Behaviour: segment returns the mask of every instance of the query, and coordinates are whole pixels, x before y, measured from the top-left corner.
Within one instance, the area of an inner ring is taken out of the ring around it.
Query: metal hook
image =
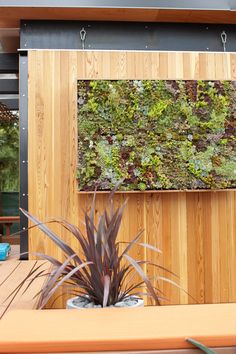
[[[227,39],[227,35],[225,31],[222,31],[221,36],[221,40],[223,45],[223,49],[225,53],[226,51],[226,45]]]
[[[80,32],[80,37],[82,44],[82,48],[84,51],[85,47],[85,41],[87,32],[86,31],[84,28],[85,27],[83,27]]]

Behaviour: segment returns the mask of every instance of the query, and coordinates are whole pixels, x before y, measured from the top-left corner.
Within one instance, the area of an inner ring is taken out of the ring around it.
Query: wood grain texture
[[[51,263],[40,260],[36,261],[28,261],[8,260],[0,263],[0,320],[9,310],[18,309],[36,309],[39,301],[40,295],[38,294],[42,288],[48,277],[47,275],[51,268]],[[40,274],[42,275],[32,282],[36,274]],[[19,291],[15,293],[14,292],[19,286]],[[29,279],[25,282],[26,277]],[[27,286],[31,283],[31,286]]]
[[[76,183],[77,131],[76,122],[77,109],[76,86],[78,79],[202,79],[211,80],[215,79],[228,80],[236,79],[236,54],[207,53],[140,52],[63,51],[29,51],[29,210],[41,220],[45,220],[49,217],[64,217],[82,228],[83,208],[90,204],[92,196],[78,193]],[[178,281],[188,294],[166,282],[159,282],[160,287],[171,304],[236,302],[236,283],[235,279],[236,259],[236,191],[195,192],[127,193],[116,194],[115,202],[118,206],[128,195],[129,199],[119,236],[121,241],[130,241],[141,229],[145,229],[143,240],[161,248],[163,253],[157,256],[150,250],[139,249],[135,251],[138,258],[151,258],[178,275],[180,280],[173,275],[169,277],[174,281]],[[59,250],[38,231],[34,230],[30,232],[29,243],[30,250],[44,252],[58,257],[62,256]],[[97,198],[96,211],[97,217],[106,204],[107,194],[99,194]],[[56,225],[55,230],[74,247],[78,249],[77,241]],[[148,273],[155,277],[159,274],[157,269],[149,268]],[[161,271],[161,276],[167,276],[166,271]],[[62,306],[62,299],[55,306]]]
[[[24,19],[25,20],[63,20],[114,21],[125,21],[148,22],[165,22],[200,23],[224,23],[235,24],[235,16],[234,11],[188,10],[162,9],[145,9],[113,8],[52,8],[16,7],[0,7],[1,18],[0,21],[0,27],[7,28],[12,27],[16,28],[20,27],[20,20]]]

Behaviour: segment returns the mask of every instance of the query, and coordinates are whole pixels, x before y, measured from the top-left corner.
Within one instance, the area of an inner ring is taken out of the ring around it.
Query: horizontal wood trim
[[[111,351],[99,352],[102,354],[202,354],[202,351],[197,349],[174,349],[172,350],[155,350],[147,351],[149,350],[139,351]],[[236,347],[213,347],[215,348],[210,348],[217,354],[235,354]],[[97,352],[74,352],[74,354],[97,354]],[[63,352],[63,354],[71,354],[71,352]],[[58,352],[56,353],[53,354],[62,354]],[[41,354],[43,353],[39,353],[37,354]]]
[[[7,314],[0,323],[1,338],[0,343],[0,353],[7,353],[64,352],[100,352],[105,353],[121,351],[126,353],[131,350],[133,354],[141,351],[154,354],[158,350],[164,350],[161,354],[165,354],[165,349],[194,349],[192,345],[185,340],[190,337],[203,343],[209,347],[235,347],[235,326],[236,304],[213,305],[172,306],[166,307],[147,307],[135,309],[120,308],[94,309],[87,309],[75,311],[62,310],[26,311],[13,311]]]
[[[8,8],[0,7],[1,19],[2,26],[8,27],[13,25],[19,27],[21,19],[28,19],[32,20],[36,19],[43,20],[83,20],[114,21],[129,21],[152,22],[175,22],[198,23],[221,23],[236,24],[235,11],[227,11],[183,10],[145,9],[117,9],[71,8],[35,8],[27,7],[23,8],[13,7]]]
[[[18,223],[20,221],[20,217],[18,216],[0,216],[0,223]]]
[[[116,194],[132,194],[134,193],[143,194],[170,193],[199,193],[208,192],[212,193],[223,192],[223,193],[230,192],[236,192],[236,189],[222,189],[218,190],[204,189],[198,189],[194,190],[147,190],[143,191],[139,190],[120,191],[116,191]],[[77,193],[80,195],[94,194],[94,191],[78,191]],[[100,190],[95,192],[97,193],[95,194],[107,194],[107,195],[111,192],[109,191],[104,191]]]
[[[126,80],[133,79],[157,79],[170,80],[174,79],[193,80],[236,80],[236,55],[232,53],[209,53],[187,52],[151,52],[139,51],[135,52],[129,51],[87,51],[85,52],[81,51],[77,53],[77,77],[80,79],[112,79],[110,80],[122,79]]]
[[[81,8],[79,9],[88,8],[97,9],[110,8],[117,9],[119,8],[124,9],[128,8],[131,9],[135,9],[139,8],[144,9],[181,9],[204,10],[233,10],[235,6],[232,3],[230,4],[221,0],[217,0],[213,3],[207,3],[203,0],[192,0],[179,2],[178,0],[149,0],[148,3],[144,0],[136,0],[135,2],[132,0],[82,0],[79,1],[75,0],[67,0],[66,4],[63,0],[46,0],[36,1],[32,4],[30,0],[9,0],[7,1],[1,1],[1,6],[5,8],[14,7],[22,8],[29,7],[29,4],[33,8],[52,8],[50,7],[59,8]]]
[[[102,354],[202,354],[202,351],[197,349],[176,349],[174,350],[157,350],[147,351],[149,350],[143,351],[112,351],[99,352]],[[235,354],[236,347],[220,347],[222,348],[216,347],[218,348],[210,348],[217,354]],[[98,352],[96,352],[74,352],[74,354],[94,354]],[[63,354],[71,354],[71,352],[63,352]],[[58,352],[56,353],[53,354],[62,354]],[[41,354],[43,353],[39,353],[37,354]]]
[[[208,80],[221,79],[229,80],[236,79],[236,54],[212,53],[122,52],[98,51],[94,52],[70,51],[35,51],[29,51],[29,157],[29,210],[41,220],[51,217],[62,217],[84,229],[82,222],[84,208],[91,203],[91,195],[78,193],[76,177],[77,135],[76,119],[77,113],[77,79],[204,79]],[[227,191],[188,193],[130,193],[119,236],[121,241],[131,241],[140,230],[145,228],[143,240],[163,250],[163,254],[158,258],[150,251],[137,250],[138,259],[149,257],[180,276],[180,284],[193,298],[167,283],[160,286],[171,304],[232,302],[236,302],[236,284],[235,280],[236,258],[236,191]],[[41,232],[30,231],[29,246],[31,251],[45,252],[60,257],[60,253],[55,247]],[[77,250],[78,245],[74,239],[57,225],[54,229]],[[96,205],[96,219],[106,204],[106,195],[98,194]],[[118,193],[115,198],[116,206],[125,200],[125,193]],[[148,275],[156,276],[155,270]],[[58,302],[55,306],[62,306],[62,302]]]

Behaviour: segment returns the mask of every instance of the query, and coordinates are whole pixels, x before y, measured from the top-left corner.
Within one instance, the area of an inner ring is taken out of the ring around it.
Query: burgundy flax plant
[[[162,252],[155,247],[148,244],[139,242],[143,232],[143,230],[139,232],[135,238],[130,242],[125,242],[125,246],[121,249],[122,242],[118,242],[118,234],[127,200],[119,207],[115,209],[113,201],[114,190],[109,196],[108,205],[100,216],[97,225],[95,225],[95,206],[96,193],[95,191],[90,211],[84,211],[86,234],[85,236],[78,227],[64,220],[53,219],[51,222],[59,223],[77,239],[81,248],[81,252],[76,252],[64,241],[53,232],[46,224],[41,222],[35,217],[25,210],[20,209],[28,218],[32,222],[52,240],[63,252],[66,257],[66,261],[62,262],[48,255],[36,253],[36,255],[41,258],[51,262],[54,267],[46,283],[41,292],[39,308],[43,308],[60,286],[67,286],[72,289],[71,294],[89,298],[97,305],[104,307],[109,306],[122,301],[131,295],[138,297],[144,295],[148,296],[153,299],[156,305],[160,305],[160,301],[164,299],[160,290],[153,285],[153,280],[143,271],[142,266],[150,266],[175,274],[160,265],[147,260],[136,260],[129,255],[129,251],[135,246],[143,247],[158,253]],[[159,276],[160,279],[175,285],[179,287],[177,283],[168,278]],[[139,275],[140,280],[131,282],[135,273]],[[143,287],[147,287],[144,292],[139,290]]]

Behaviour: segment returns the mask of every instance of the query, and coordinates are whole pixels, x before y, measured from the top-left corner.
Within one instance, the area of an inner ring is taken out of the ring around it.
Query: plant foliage
[[[203,344],[202,343],[191,338],[187,338],[186,340],[194,346],[199,349],[202,350],[203,353],[208,354],[216,354],[216,351],[213,350],[207,347]]]
[[[19,160],[19,128],[18,117],[10,112],[6,107],[0,104],[0,191],[6,191],[4,192],[14,191],[18,191],[19,187],[19,170],[18,166]]]
[[[126,80],[113,81],[109,80],[78,81],[78,185],[80,190],[111,190],[121,177],[125,175],[125,180],[119,189],[126,190],[189,189],[214,189],[235,188],[236,184],[236,82],[224,81],[182,81]]]
[[[94,221],[95,215],[95,193],[90,212],[85,210],[84,217],[86,228],[86,233],[84,236],[77,226],[73,225],[66,221],[54,219],[53,222],[59,223],[73,235],[78,240],[81,250],[79,253],[74,250],[57,235],[44,223],[42,223],[29,213],[23,210],[21,211],[62,250],[66,258],[64,263],[50,256],[43,254],[36,255],[50,262],[55,266],[51,274],[48,281],[42,290],[41,299],[39,306],[41,309],[54,294],[60,286],[65,285],[76,295],[87,296],[97,305],[104,307],[112,305],[125,299],[130,295],[137,296],[141,295],[146,295],[153,299],[155,304],[159,305],[162,298],[160,290],[155,287],[152,281],[147,275],[143,269],[149,266],[156,267],[160,270],[169,272],[160,265],[144,260],[133,259],[129,253],[134,246],[147,248],[160,254],[160,250],[148,244],[140,243],[140,239],[142,235],[142,231],[130,242],[125,243],[123,247],[117,238],[126,202],[115,210],[111,193],[109,202],[107,207],[101,215],[96,226]],[[177,284],[168,278],[160,277],[161,280],[166,281],[177,286]],[[139,280],[134,281],[134,273],[138,276]],[[147,290],[140,290],[144,285]]]

